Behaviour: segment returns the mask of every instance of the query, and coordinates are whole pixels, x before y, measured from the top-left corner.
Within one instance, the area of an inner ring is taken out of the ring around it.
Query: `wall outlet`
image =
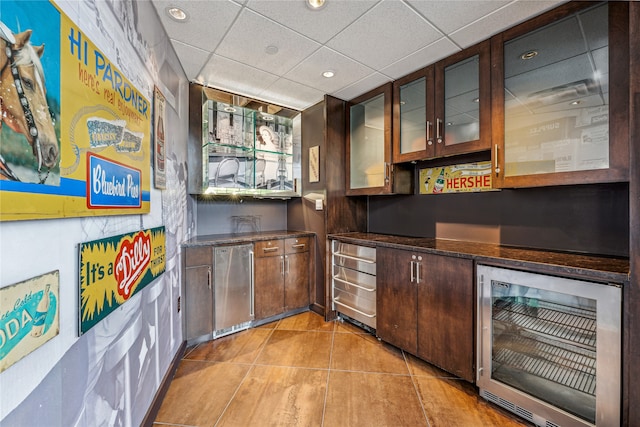
[[[321,211],[323,208],[323,201],[322,199],[318,199],[316,200],[315,201],[315,209]]]
[[[182,297],[178,296],[177,301],[177,312],[179,313],[181,308],[180,304],[181,302],[181,298]]]

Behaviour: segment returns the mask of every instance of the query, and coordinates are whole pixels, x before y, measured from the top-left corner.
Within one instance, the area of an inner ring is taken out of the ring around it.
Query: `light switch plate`
[[[323,200],[321,199],[317,199],[319,200],[315,200],[315,209],[319,211],[323,209]]]

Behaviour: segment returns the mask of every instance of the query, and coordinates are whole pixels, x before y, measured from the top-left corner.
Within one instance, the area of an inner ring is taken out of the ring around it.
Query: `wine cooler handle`
[[[484,372],[484,359],[483,354],[485,345],[484,337],[484,333],[485,329],[483,320],[484,320],[483,312],[484,304],[484,284],[483,277],[481,274],[480,279],[480,287],[479,306],[477,310],[479,314],[480,320],[479,322],[480,334],[479,340],[480,344],[479,358],[478,365],[478,369],[477,369],[479,376],[483,376]]]

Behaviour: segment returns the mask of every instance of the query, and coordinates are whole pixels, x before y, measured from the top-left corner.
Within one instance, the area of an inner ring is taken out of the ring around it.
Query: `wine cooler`
[[[477,265],[478,298],[477,383],[482,397],[517,414],[536,425],[546,427],[589,426],[616,426],[620,424],[621,370],[621,287],[611,284],[590,282],[483,265]]]

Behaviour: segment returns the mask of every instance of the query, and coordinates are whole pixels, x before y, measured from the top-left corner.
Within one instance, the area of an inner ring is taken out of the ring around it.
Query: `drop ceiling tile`
[[[435,42],[395,62],[379,71],[383,74],[393,79],[397,79],[406,75],[413,71],[417,70],[433,63],[461,50],[456,45],[447,38],[443,37]]]
[[[327,93],[333,92],[354,83],[375,71],[334,51],[326,47],[322,47],[295,67],[294,69],[287,73],[284,77],[288,79],[317,89]],[[330,70],[336,74],[331,78],[322,77],[322,72]]]
[[[392,80],[380,73],[374,72],[363,79],[347,87],[330,94],[331,95],[343,100],[348,101],[357,97]]]
[[[403,2],[387,0],[381,2],[326,44],[328,46],[376,70],[382,69],[441,38],[442,34],[434,28],[421,16]]]
[[[318,43],[256,13],[244,8],[240,15],[215,52],[217,54],[280,76],[289,70],[320,47]],[[279,50],[274,54],[269,54],[265,51],[268,46],[275,46]]]
[[[486,0],[478,1],[454,1],[406,0],[409,4],[441,31],[447,34],[459,29],[464,26],[485,16],[509,3],[509,1]]]
[[[198,76],[197,80],[203,84],[242,95],[255,98],[277,80],[279,77],[247,65],[216,55],[214,55],[205,66]]]
[[[323,99],[325,92],[282,78],[280,78],[265,90],[259,94],[259,98],[272,103],[297,110],[302,110],[310,106],[315,104]]]
[[[522,0],[524,1],[515,1],[504,7],[450,34],[451,39],[463,48],[468,47],[488,38],[493,35],[524,21],[532,17],[540,14],[547,10],[557,6],[565,1],[552,0],[548,1]]]
[[[207,61],[210,55],[210,53],[196,47],[181,42],[173,39],[171,42],[187,77],[192,82],[198,75],[200,71]]]
[[[154,0],[153,2],[162,23],[171,39],[180,41],[210,52],[214,50],[240,12],[241,6],[234,2],[228,0],[205,3],[197,1]],[[170,18],[165,11],[167,7],[178,5],[189,15],[188,21],[183,23],[177,22]],[[207,7],[203,7],[206,3]]]
[[[321,43],[325,43],[341,31],[376,4],[380,0],[338,1],[328,1],[321,10],[312,10],[306,6],[306,1],[276,0],[269,1],[259,0],[251,0],[247,3],[247,7],[267,17],[312,39]]]

